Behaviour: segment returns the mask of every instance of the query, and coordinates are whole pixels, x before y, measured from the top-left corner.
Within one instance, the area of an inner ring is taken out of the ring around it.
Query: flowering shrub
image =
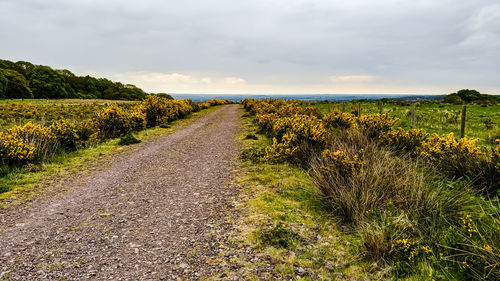
[[[361,151],[351,159],[346,156],[344,151],[338,150],[333,152],[328,149],[323,151],[322,156],[325,162],[325,163],[321,168],[329,172],[333,172],[345,178],[349,178],[358,170],[365,164],[362,160],[363,151]]]
[[[280,162],[292,158],[298,151],[298,147],[292,144],[297,141],[297,136],[291,133],[285,133],[280,142],[278,142],[277,138],[273,138],[273,144],[265,148],[265,154],[263,158],[270,161],[275,162]]]
[[[13,135],[0,132],[0,163],[5,164],[23,164],[33,159],[34,156],[35,146],[31,144],[31,145],[25,142],[21,139],[17,138]]]
[[[55,152],[57,145],[56,137],[48,128],[29,122],[23,126],[15,126],[4,133],[10,135],[14,138],[20,140],[30,146],[34,146],[34,154],[32,159],[38,161],[45,158],[52,156]]]
[[[452,176],[458,177],[462,177],[465,175],[473,175],[472,171],[480,166],[480,164],[484,158],[484,154],[476,144],[479,139],[471,139],[463,138],[459,140],[455,138],[453,132],[445,136],[440,136],[435,134],[429,139],[423,143],[419,150],[419,154],[429,163],[434,165]]]
[[[75,125],[64,120],[61,120],[53,124],[48,128],[55,137],[59,145],[64,148],[69,150],[73,150],[77,148],[78,140],[79,142],[79,137],[77,134],[76,126]]]
[[[323,141],[323,137],[325,133],[323,126],[322,121],[314,116],[301,115],[297,114],[292,117],[277,118],[274,121],[272,129],[274,135],[280,140],[284,134],[288,132],[296,136],[293,139],[298,140],[299,139],[317,143]]]
[[[90,120],[85,120],[76,124],[75,128],[77,136],[78,136],[78,147],[85,147],[93,145],[99,142],[99,130],[97,126],[97,124],[94,119],[88,119]]]
[[[400,127],[396,130],[390,131],[380,136],[382,142],[392,147],[397,150],[401,150],[405,152],[416,153],[417,148],[421,147],[424,141],[427,140],[429,135],[424,133],[422,129],[416,130],[418,129],[411,129],[408,131],[406,131]]]
[[[95,119],[101,135],[105,138],[110,138],[122,135],[130,130],[130,124],[128,119],[126,115],[118,106],[111,105],[106,108],[100,112],[98,112]]]
[[[141,102],[136,109],[138,112],[142,112],[145,116],[147,127],[152,127],[157,125],[166,123],[185,116],[193,110],[192,106],[190,101],[186,100],[170,100],[151,95]]]
[[[129,114],[128,119],[129,117],[130,126],[131,130],[135,131],[139,131],[145,129],[147,125],[147,122],[145,114],[138,110],[134,110]]]
[[[330,112],[330,113],[323,117],[323,121],[324,121],[327,127],[336,128],[345,128],[343,129],[349,128],[353,126],[355,126],[357,117],[349,113],[344,113],[338,110],[339,109],[335,109],[331,111]]]
[[[393,119],[389,117],[387,113],[384,114],[371,114],[363,115],[357,119],[357,123],[360,128],[365,131],[365,132],[369,137],[376,138],[390,131],[393,126],[399,119]]]
[[[273,138],[273,144],[267,147],[266,146],[264,159],[273,161],[296,160],[305,162],[304,156],[310,149],[321,148],[324,142],[326,130],[324,129],[322,119],[318,118],[320,114],[315,108],[309,107],[303,107],[301,102],[297,101],[287,101],[270,99],[264,100],[251,100],[245,99],[242,104],[250,113],[255,114],[255,119],[259,126]]]

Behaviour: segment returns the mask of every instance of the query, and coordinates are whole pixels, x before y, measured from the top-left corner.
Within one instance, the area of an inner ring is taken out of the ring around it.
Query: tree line
[[[457,93],[452,93],[444,97],[443,101],[446,103],[461,104],[469,103],[486,104],[496,104],[500,103],[500,96],[490,95],[486,94],[482,94],[476,90],[472,89],[463,89],[456,92]]]
[[[94,99],[131,100],[143,100],[147,94],[141,89],[131,84],[125,84],[118,82],[114,82],[105,78],[97,78],[90,76],[78,76],[66,69],[61,70],[42,65],[37,65],[24,61],[19,61],[15,62],[0,59],[0,99],[56,99],[71,98]]]

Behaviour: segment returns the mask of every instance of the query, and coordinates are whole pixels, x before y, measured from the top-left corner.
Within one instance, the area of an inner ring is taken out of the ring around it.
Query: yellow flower
[[[493,251],[492,247],[489,245],[487,243],[484,247],[484,248],[487,252],[492,253]]]

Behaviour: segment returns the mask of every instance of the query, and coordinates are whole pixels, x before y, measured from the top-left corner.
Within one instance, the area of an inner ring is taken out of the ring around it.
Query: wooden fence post
[[[359,102],[358,105],[358,117],[362,116],[361,115],[361,102]]]
[[[383,102],[379,102],[379,110],[380,114],[383,114]]]
[[[415,127],[415,103],[412,103],[411,112],[411,128],[414,129]]]
[[[342,102],[342,113],[346,112],[345,111],[345,102]]]
[[[465,129],[466,113],[466,105],[463,105],[462,109],[461,120],[460,137],[460,138],[464,138],[465,134]]]
[[[331,112],[331,102],[329,99],[328,104],[328,112]]]

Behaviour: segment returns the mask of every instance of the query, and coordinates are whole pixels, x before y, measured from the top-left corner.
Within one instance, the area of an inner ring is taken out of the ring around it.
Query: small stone
[[[183,269],[187,268],[188,266],[189,265],[185,263],[181,263],[180,265],[179,263],[179,267]]]
[[[326,269],[330,271],[332,271],[334,268],[333,264],[331,262],[327,262],[325,265],[325,269]]]
[[[343,225],[341,228],[343,233],[346,234],[350,234],[350,230],[347,226]]]
[[[340,261],[337,263],[337,267],[342,268],[346,267],[348,264],[348,263],[344,261]]]

